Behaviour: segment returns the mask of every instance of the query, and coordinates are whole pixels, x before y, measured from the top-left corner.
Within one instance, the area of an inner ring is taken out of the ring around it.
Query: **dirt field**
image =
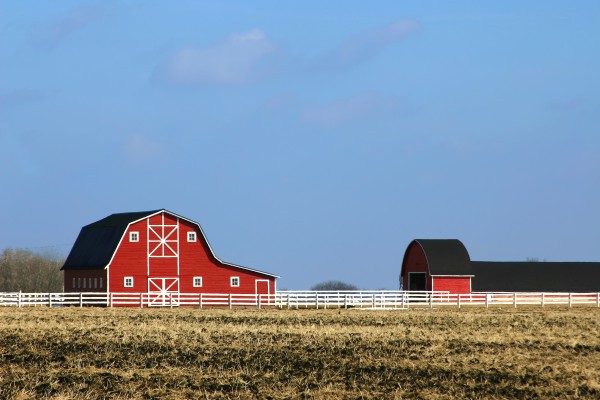
[[[405,311],[315,310],[248,310],[44,308],[0,308],[0,399],[53,398],[59,399],[186,398],[314,398],[318,399],[365,398],[589,398],[600,399],[600,309],[594,307],[566,308],[415,310]]]

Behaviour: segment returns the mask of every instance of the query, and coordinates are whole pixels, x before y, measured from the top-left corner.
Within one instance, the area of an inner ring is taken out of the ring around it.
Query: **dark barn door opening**
[[[408,290],[411,291],[425,291],[426,289],[426,273],[422,272],[417,272],[419,273],[409,273],[408,276]]]

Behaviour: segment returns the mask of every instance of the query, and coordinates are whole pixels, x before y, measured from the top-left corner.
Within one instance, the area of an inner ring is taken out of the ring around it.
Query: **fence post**
[[[572,293],[569,293],[569,308],[573,307],[572,306]]]
[[[489,298],[490,294],[489,293],[485,293],[487,294],[484,296],[486,296],[485,300],[486,308],[489,308]]]
[[[517,308],[517,293],[515,292],[513,292],[513,304],[514,308]]]
[[[52,307],[52,293],[49,293],[48,306],[51,307]]]
[[[457,303],[459,310],[461,307],[461,294],[459,294],[461,293],[457,294],[457,299],[458,299]]]
[[[21,308],[22,304],[21,295],[21,291],[19,291],[18,296],[18,308]]]
[[[374,292],[372,295],[372,308],[375,309],[376,305],[375,294]]]
[[[598,292],[596,297],[596,301],[597,307],[600,307],[600,292]]]
[[[348,298],[348,294],[346,293],[344,296],[344,309],[347,309]]]
[[[140,308],[143,308],[143,294],[144,293],[140,292],[140,299],[139,297],[140,304]]]
[[[433,293],[432,291],[429,295],[430,303],[430,308],[433,308]]]
[[[114,293],[112,291],[109,295],[109,307],[112,308],[113,306],[114,299],[113,298]]]
[[[83,305],[83,294],[81,291],[79,294],[79,307],[81,308]]]
[[[261,294],[257,294],[257,302],[258,308],[260,311],[261,307]]]
[[[318,293],[315,293],[316,299],[316,308],[318,311],[319,307],[319,297]]]
[[[199,295],[199,309],[202,309],[203,307],[203,296],[201,292]]]
[[[233,294],[229,293],[229,308],[231,311],[232,307],[232,295]]]
[[[542,292],[541,297],[541,304],[542,308],[544,307],[545,303],[545,292]]]

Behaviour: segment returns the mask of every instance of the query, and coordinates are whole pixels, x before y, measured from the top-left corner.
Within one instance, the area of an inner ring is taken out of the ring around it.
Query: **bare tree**
[[[357,286],[337,280],[331,280],[323,282],[314,285],[309,289],[317,291],[326,290],[340,290],[344,291],[353,290],[358,290]]]
[[[38,253],[24,249],[13,249],[9,248],[3,250],[0,254],[0,291],[8,292],[12,291],[35,292],[59,292],[63,290],[63,278],[60,269],[64,262],[63,257],[53,253],[48,252],[44,253]]]

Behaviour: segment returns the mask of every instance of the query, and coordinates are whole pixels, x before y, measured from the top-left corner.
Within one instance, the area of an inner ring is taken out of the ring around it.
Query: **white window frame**
[[[131,276],[128,276],[124,277],[124,287],[134,287],[134,278]]]
[[[196,242],[197,240],[197,236],[195,231],[188,231],[187,234],[187,242]]]
[[[193,287],[202,287],[203,285],[203,278],[200,276],[196,276],[194,277],[193,278]]]
[[[129,233],[129,241],[132,242],[139,242],[139,237],[140,239],[139,232],[137,231],[132,231],[130,232]]]
[[[101,276],[99,279],[99,288],[102,289],[103,287],[103,279]]]
[[[76,279],[75,277],[71,278],[73,279],[72,284],[72,288],[75,289],[76,287]]]
[[[233,287],[239,287],[240,285],[240,277],[238,276],[234,276],[230,277],[230,286]]]

